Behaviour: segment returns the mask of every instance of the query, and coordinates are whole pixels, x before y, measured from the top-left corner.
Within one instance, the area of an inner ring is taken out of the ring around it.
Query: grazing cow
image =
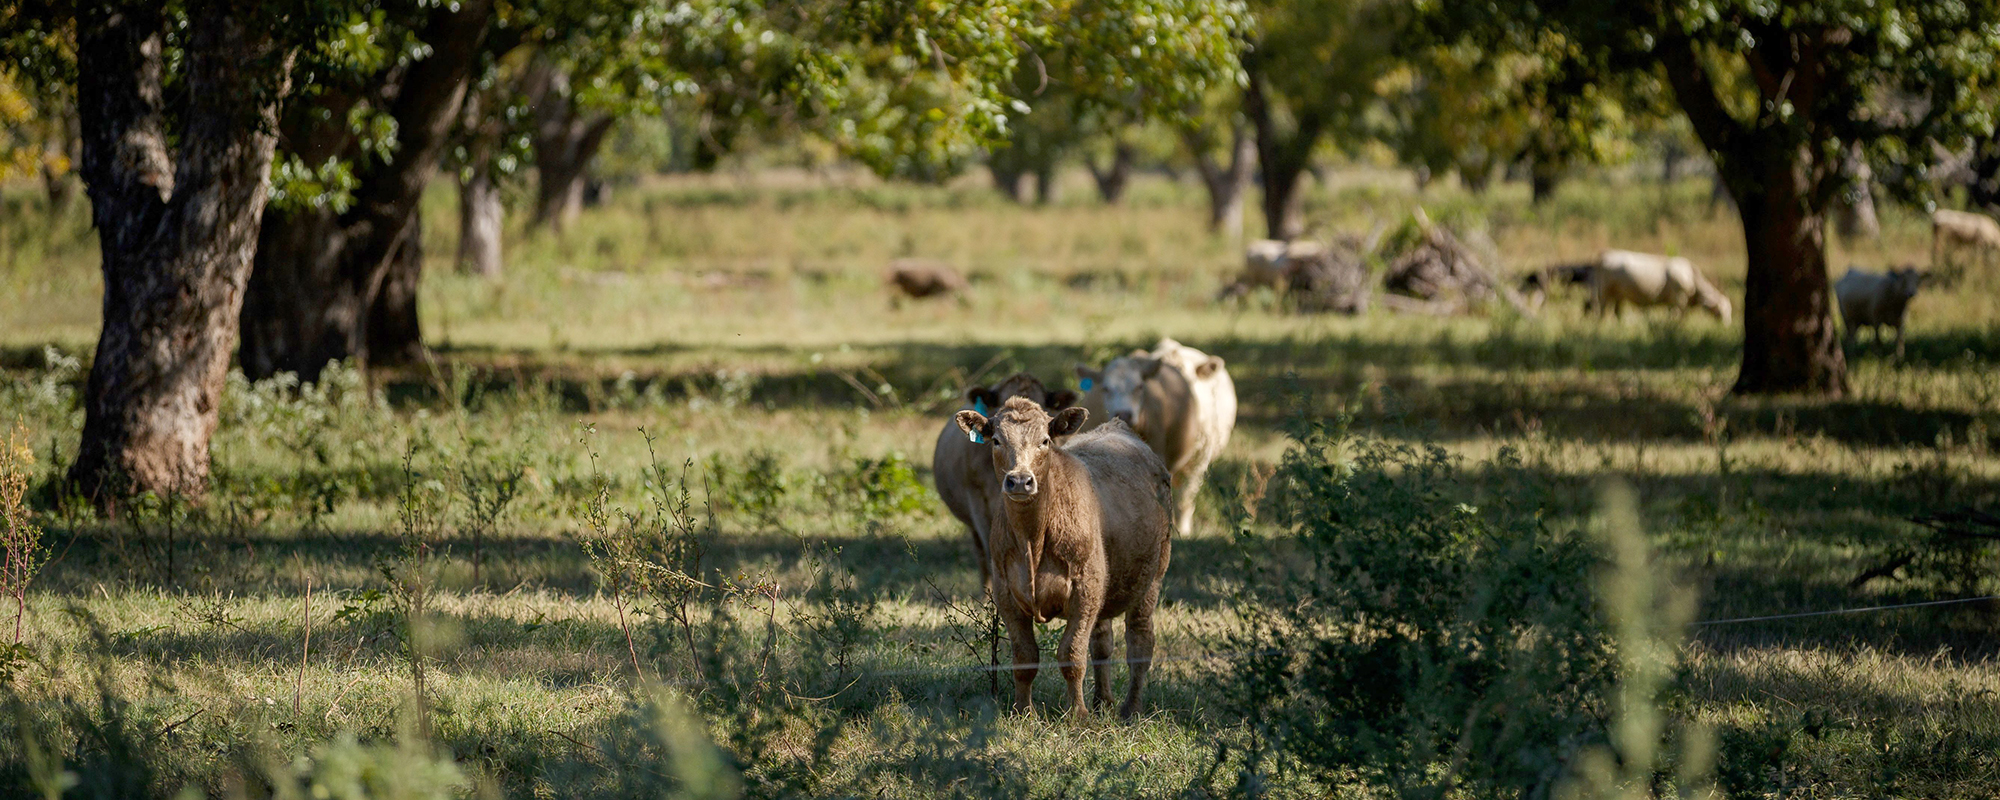
[[[985,442],[972,442],[953,419],[947,420],[937,439],[932,463],[935,486],[940,497],[954,516],[967,526],[984,587],[989,576],[988,544],[994,505],[998,500],[998,489],[989,448]],[[1052,412],[1075,404],[1078,395],[1070,391],[1048,391],[1040,381],[1028,373],[1018,373],[988,387],[976,386],[968,390],[963,410],[991,413],[1015,397],[1026,398]]]
[[[1261,286],[1282,290],[1289,284],[1294,273],[1302,263],[1325,256],[1328,251],[1325,243],[1309,240],[1285,241],[1262,239],[1246,244],[1244,268],[1235,280],[1223,289],[1219,299],[1242,295]]]
[[[1141,697],[1155,641],[1152,620],[1171,550],[1171,477],[1163,460],[1120,423],[1078,434],[1089,414],[1082,408],[1067,408],[1052,414],[1025,397],[1008,400],[992,418],[968,409],[955,415],[960,428],[988,440],[1002,508],[990,531],[993,593],[1013,646],[1014,710],[1027,713],[1032,707],[1031,687],[1040,657],[1034,625],[1062,616],[1067,623],[1057,650],[1074,718],[1087,716],[1082,690],[1086,662],[1095,662],[1094,708],[1110,703],[1111,620],[1123,615],[1131,684],[1119,715],[1128,718],[1141,711]]]
[[[1934,269],[1938,267],[1949,249],[1969,247],[1980,253],[1982,264],[1995,255],[2000,255],[2000,222],[1983,214],[1940,209],[1933,212],[1933,237],[1932,264]]]
[[[1577,264],[1548,267],[1527,273],[1519,279],[1516,290],[1524,299],[1530,308],[1538,310],[1545,301],[1550,290],[1559,286],[1587,285],[1596,267],[1595,263]]]
[[[904,295],[914,299],[923,299],[937,296],[961,294],[968,286],[966,280],[956,271],[947,265],[937,262],[918,259],[899,259],[890,263],[886,280]]]
[[[1892,326],[1896,332],[1896,354],[1899,359],[1904,355],[1904,323],[1909,302],[1917,293],[1925,277],[1912,265],[1882,273],[1867,272],[1851,268],[1833,285],[1840,306],[1843,323],[1850,346],[1857,343],[1860,328],[1874,328],[1876,342],[1881,342],[1881,326]]]
[[[1608,309],[1621,318],[1623,306],[1628,303],[1637,307],[1667,306],[1682,310],[1698,306],[1727,324],[1732,317],[1732,307],[1728,298],[1702,275],[1688,259],[1618,250],[1605,250],[1589,274],[1590,299],[1587,306],[1601,316]]]
[[[1238,398],[1223,359],[1163,338],[1152,352],[1137,351],[1107,363],[1101,371],[1078,364],[1076,374],[1086,382],[1086,405],[1103,420],[1120,419],[1166,461],[1174,479],[1177,512],[1176,529],[1183,537],[1192,533],[1195,504],[1203,478],[1213,459],[1226,447],[1234,426]]]

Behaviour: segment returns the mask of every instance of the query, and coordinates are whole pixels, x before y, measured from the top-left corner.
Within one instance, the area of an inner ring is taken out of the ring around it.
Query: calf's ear
[[[1141,374],[1143,380],[1150,380],[1157,374],[1163,363],[1160,359],[1145,358],[1147,359],[1140,360]]]
[[[1063,409],[1052,417],[1048,429],[1050,436],[1057,437],[1070,435],[1079,431],[1087,419],[1088,413],[1083,407],[1071,407]]]
[[[955,416],[955,420],[960,429],[968,434],[979,433],[984,435],[989,424],[988,418],[979,412],[968,410],[961,410]]]
[[[1207,360],[1197,366],[1195,371],[1198,378],[1206,379],[1212,376],[1223,368],[1225,363],[1223,358],[1216,356],[1210,356]]]
[[[966,401],[975,405],[983,403],[990,408],[998,405],[998,398],[996,393],[984,387],[975,386],[967,390],[965,394]]]
[[[1048,393],[1045,407],[1052,411],[1074,406],[1079,398],[1076,392],[1065,390]]]

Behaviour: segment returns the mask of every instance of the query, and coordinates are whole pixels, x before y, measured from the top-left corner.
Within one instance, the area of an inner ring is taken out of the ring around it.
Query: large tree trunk
[[[1244,98],[1245,110],[1256,130],[1258,164],[1263,180],[1262,204],[1270,238],[1284,240],[1296,238],[1304,234],[1304,220],[1302,210],[1301,179],[1309,166],[1311,154],[1324,130],[1325,122],[1316,112],[1305,108],[1298,111],[1290,132],[1282,130],[1275,111],[1271,105],[1262,81],[1255,73],[1253,58],[1246,56],[1246,66],[1253,67]]]
[[[254,379],[289,371],[308,381],[316,379],[329,360],[353,359],[364,366],[371,358],[370,340],[396,343],[398,351],[379,354],[387,360],[402,356],[417,343],[403,338],[415,334],[414,288],[421,260],[395,261],[400,243],[416,237],[418,205],[456,120],[492,9],[490,0],[464,0],[455,12],[445,5],[432,11],[420,38],[431,47],[431,54],[409,66],[391,85],[386,74],[380,87],[398,127],[398,149],[392,162],[363,157],[354,203],[342,214],[323,208],[271,214],[264,222],[242,316],[241,362],[246,375]],[[336,114],[328,124],[301,123],[305,130],[288,132],[288,139],[350,154],[359,147],[344,130],[343,116]],[[386,321],[379,332],[371,318],[378,308],[390,308],[406,318]],[[385,288],[409,290],[392,298],[379,297]]]
[[[423,355],[423,343],[418,315],[418,292],[421,280],[423,256],[421,215],[413,215],[411,225],[404,237],[396,246],[368,317],[366,352],[369,364],[402,364],[420,360]]]
[[[457,271],[491,278],[500,277],[503,267],[503,244],[504,206],[498,184],[491,175],[489,165],[475,164],[469,168],[470,177],[460,181],[460,236],[456,260]]]
[[[157,5],[84,3],[77,6],[78,105],[83,136],[81,164],[99,237],[104,278],[103,326],[84,397],[85,423],[69,479],[83,495],[112,510],[122,498],[143,492],[198,497],[205,491],[210,466],[209,448],[261,215],[265,207],[278,103],[285,93],[290,58],[279,53],[270,29],[219,9],[191,16],[182,36],[185,79],[179,87],[178,134],[170,154],[162,60],[167,24]]]
[[[1872,187],[1873,174],[1860,143],[1851,143],[1843,152],[1842,173],[1850,183],[1835,205],[1835,224],[1840,236],[1848,242],[1877,238],[1880,233],[1880,225],[1876,212]]]
[[[1769,115],[1779,107],[1814,109],[1818,94],[1829,90],[1822,57],[1836,43],[1799,35],[1762,37],[1745,55],[1762,98],[1757,118],[1747,122],[1734,117],[1693,42],[1683,35],[1662,36],[1655,49],[1680,107],[1715,160],[1718,177],[1735,201],[1744,232],[1747,266],[1743,311],[1744,341],[1740,372],[1732,391],[1739,394],[1808,393],[1837,396],[1846,392],[1846,365],[1833,322],[1825,250],[1825,210],[1831,202],[1839,165],[1820,162],[1832,132],[1812,124],[1798,130]]]
[[[1198,131],[1184,129],[1183,138],[1191,153],[1209,198],[1209,212],[1208,227],[1211,233],[1222,233],[1232,238],[1241,238],[1243,226],[1243,199],[1256,163],[1256,144],[1245,125],[1241,122],[1232,125],[1229,163],[1219,165],[1211,153],[1207,137]]]
[[[1010,200],[1017,203],[1025,202],[1025,193],[1022,185],[1025,174],[1019,167],[998,154],[989,155],[989,171],[996,189]]]
[[[1136,148],[1127,142],[1119,141],[1114,144],[1111,162],[1107,167],[1100,168],[1093,159],[1086,159],[1086,165],[1091,173],[1102,200],[1105,204],[1114,205],[1120,203],[1127,188],[1137,155]]]
[[[533,219],[533,225],[551,227],[559,232],[568,228],[580,214],[583,204],[589,164],[601,148],[617,118],[609,114],[589,111],[577,106],[571,97],[567,75],[551,66],[537,63],[529,75],[528,98],[535,115],[534,149],[537,172],[537,197]]]
[[[1529,179],[1531,190],[1531,204],[1539,206],[1553,198],[1563,176],[1562,168],[1547,159],[1537,158],[1529,166]]]
[[[1785,164],[1774,164],[1764,170],[1764,192],[1737,198],[1745,237],[1748,262],[1743,313],[1745,338],[1742,364],[1733,392],[1740,394],[1807,392],[1837,395],[1846,392],[1844,357],[1834,324],[1825,253],[1824,218],[1808,208],[1798,174],[1804,170]]]

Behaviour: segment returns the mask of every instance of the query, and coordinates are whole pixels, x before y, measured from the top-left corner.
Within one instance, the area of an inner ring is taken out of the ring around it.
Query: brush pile
[[[1383,305],[1396,310],[1441,315],[1459,314],[1499,296],[1521,313],[1531,315],[1533,310],[1516,291],[1497,280],[1473,250],[1446,228],[1433,224],[1420,208],[1413,217],[1413,226],[1397,239],[1407,243],[1389,262],[1384,277],[1384,288],[1392,294],[1383,298]]]

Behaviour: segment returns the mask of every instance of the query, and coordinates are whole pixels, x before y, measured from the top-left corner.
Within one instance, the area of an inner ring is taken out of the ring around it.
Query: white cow
[[[1630,303],[1636,307],[1667,306],[1682,310],[1698,306],[1727,324],[1732,317],[1732,307],[1728,298],[1702,275],[1688,259],[1618,250],[1606,250],[1600,255],[1595,268],[1589,272],[1590,299],[1587,306],[1600,315],[1609,310],[1622,317],[1623,305]]]
[[[1896,332],[1896,355],[1900,358],[1904,353],[1904,323],[1909,302],[1917,294],[1924,277],[1914,266],[1892,269],[1886,273],[1873,273],[1850,268],[1834,285],[1850,346],[1857,342],[1860,328],[1874,328],[1877,343],[1881,340],[1880,326],[1892,326]]]
[[[1234,283],[1224,289],[1224,296],[1240,295],[1259,287],[1284,288],[1302,261],[1323,257],[1328,251],[1324,243],[1312,240],[1297,240],[1289,242],[1269,239],[1254,240],[1246,245],[1244,267]]]
[[[1969,247],[1980,253],[1982,263],[1992,256],[2000,253],[2000,223],[1988,216],[1977,213],[1940,209],[1933,212],[1933,237],[1932,264],[1935,269],[1948,249]]]
[[[1083,403],[1094,421],[1122,420],[1163,458],[1172,473],[1176,503],[1176,530],[1183,536],[1191,534],[1195,503],[1204,475],[1215,457],[1226,447],[1234,426],[1237,402],[1235,390],[1223,359],[1163,338],[1151,352],[1136,350],[1097,369],[1078,364],[1076,374],[1085,381],[1086,393]]]

